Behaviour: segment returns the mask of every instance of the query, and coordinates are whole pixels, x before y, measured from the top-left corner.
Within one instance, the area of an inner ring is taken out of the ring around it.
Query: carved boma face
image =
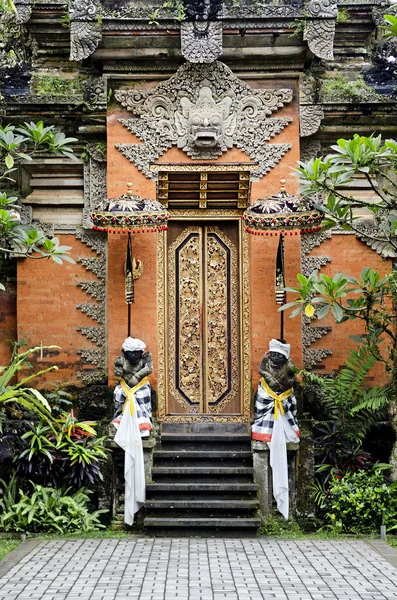
[[[222,112],[214,110],[210,113],[208,111],[199,109],[194,111],[190,114],[189,125],[189,133],[195,145],[202,148],[211,148],[220,144],[222,137]]]
[[[271,351],[269,354],[269,358],[271,367],[277,369],[281,368],[287,361],[287,360],[286,356],[278,352]]]
[[[189,102],[188,113],[188,128],[190,140],[196,147],[203,148],[212,148],[216,146],[221,145],[223,137],[223,131],[225,120],[229,114],[231,102],[231,98],[226,98],[217,104],[213,99],[211,89],[207,87],[202,87],[200,91],[198,100],[195,105]]]

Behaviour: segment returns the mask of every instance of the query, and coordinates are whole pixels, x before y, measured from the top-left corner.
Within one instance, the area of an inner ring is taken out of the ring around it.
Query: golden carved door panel
[[[225,414],[241,414],[240,371],[239,266],[239,242],[238,223],[230,222],[216,226],[212,225],[184,224],[175,222],[170,224],[168,236],[168,299],[168,414]]]

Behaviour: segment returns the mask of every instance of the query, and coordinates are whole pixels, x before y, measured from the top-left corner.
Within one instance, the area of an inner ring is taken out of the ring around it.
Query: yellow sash
[[[130,388],[126,382],[122,379],[120,380],[120,384],[124,393],[126,396],[127,400],[124,404],[122,412],[124,413],[126,407],[127,401],[129,401],[130,409],[130,415],[134,414],[134,396],[135,392],[149,382],[148,377],[144,377],[137,385],[132,388]]]
[[[279,395],[274,392],[268,385],[263,376],[261,382],[262,386],[267,394],[274,399],[274,419],[278,419],[278,415],[279,411],[283,416],[285,412],[283,406],[283,401],[289,397],[293,393],[292,387]]]

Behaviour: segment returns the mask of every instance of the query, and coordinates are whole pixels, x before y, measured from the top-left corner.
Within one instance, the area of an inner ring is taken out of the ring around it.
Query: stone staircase
[[[259,507],[257,486],[254,482],[250,437],[247,425],[241,424],[207,423],[169,424],[162,424],[160,440],[154,450],[152,475],[153,483],[147,485],[147,499],[145,505],[146,512],[144,526],[147,532],[153,535],[203,535],[207,536],[224,535],[255,535],[261,521],[256,515]]]

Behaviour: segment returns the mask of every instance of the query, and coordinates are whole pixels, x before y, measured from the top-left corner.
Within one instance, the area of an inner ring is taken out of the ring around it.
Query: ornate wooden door
[[[168,393],[167,414],[188,414],[237,415],[241,413],[240,364],[240,327],[239,238],[238,223],[230,221],[225,223],[204,225],[193,223],[171,222],[168,234],[167,304],[168,320]]]

